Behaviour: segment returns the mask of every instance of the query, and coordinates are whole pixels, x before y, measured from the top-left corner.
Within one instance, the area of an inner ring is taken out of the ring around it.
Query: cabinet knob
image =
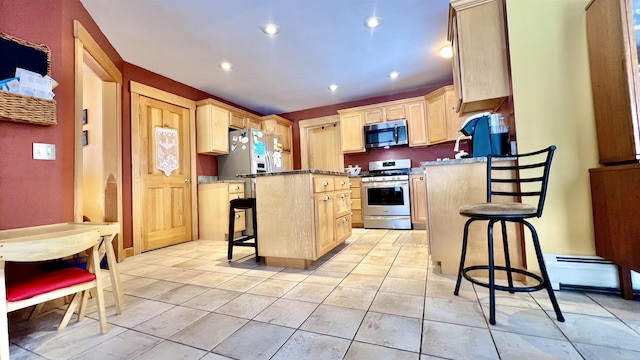
[[[419,176],[421,177],[418,179],[423,180],[424,179],[423,176]]]
[[[323,186],[328,186],[328,182],[326,181],[324,181],[323,184]]]
[[[329,200],[329,196],[325,195],[324,198],[325,201],[328,201]]]
[[[239,219],[240,217],[239,213],[238,215],[237,213],[235,216],[236,219]]]
[[[239,184],[238,186],[237,184],[235,187],[236,190],[239,190],[240,188]]]
[[[341,196],[341,198],[345,198],[346,196],[346,194],[342,193]]]
[[[344,218],[343,219],[343,223],[346,223],[347,221],[346,217]]]
[[[341,185],[344,185],[346,183],[343,181],[341,181]]]

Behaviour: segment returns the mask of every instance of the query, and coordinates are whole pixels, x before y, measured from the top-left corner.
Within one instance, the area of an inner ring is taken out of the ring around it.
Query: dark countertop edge
[[[487,163],[487,157],[475,157],[473,158],[451,159],[446,159],[439,161],[435,161],[421,162],[420,165],[423,169],[430,166],[449,165],[461,164],[476,163]],[[516,157],[510,157],[508,158],[494,158],[493,162],[494,161],[512,161],[516,159]]]
[[[242,180],[215,180],[211,181],[199,182],[198,185],[208,184],[223,183],[243,183],[246,181]]]
[[[268,176],[281,176],[286,175],[309,174],[333,175],[340,176],[348,176],[347,172],[341,172],[324,170],[310,169],[305,169],[301,170],[296,170],[277,172],[268,173],[250,174],[238,174],[237,177],[240,178],[252,178]]]

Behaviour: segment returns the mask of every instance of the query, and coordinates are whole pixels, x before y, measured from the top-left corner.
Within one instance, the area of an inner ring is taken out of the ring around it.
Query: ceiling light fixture
[[[230,71],[232,67],[232,65],[228,62],[224,61],[219,64],[219,66],[220,68],[226,71]]]
[[[368,28],[373,29],[377,27],[381,24],[381,20],[379,17],[373,16],[365,20],[365,26]]]
[[[271,36],[274,35],[278,34],[280,32],[280,28],[277,25],[273,24],[266,24],[262,29],[262,31],[266,34]]]
[[[329,87],[329,89],[333,92],[337,90],[338,88],[339,87],[335,84],[331,84]]]
[[[396,79],[399,75],[400,74],[396,71],[393,71],[387,76],[392,79]]]
[[[453,55],[452,48],[450,45],[446,45],[440,49],[440,56],[444,58],[451,58]]]

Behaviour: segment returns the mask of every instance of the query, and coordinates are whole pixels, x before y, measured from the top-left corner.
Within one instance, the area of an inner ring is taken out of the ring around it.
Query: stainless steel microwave
[[[380,123],[364,126],[365,148],[388,147],[408,144],[408,140],[407,121],[403,119],[404,120],[399,120]]]

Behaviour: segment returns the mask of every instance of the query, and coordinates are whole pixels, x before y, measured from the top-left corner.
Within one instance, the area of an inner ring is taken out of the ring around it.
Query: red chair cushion
[[[74,285],[92,281],[96,278],[95,274],[79,268],[73,267],[52,271],[41,271],[24,276],[19,277],[11,277],[7,279],[7,301],[12,302],[26,299],[55,290],[68,287]]]

